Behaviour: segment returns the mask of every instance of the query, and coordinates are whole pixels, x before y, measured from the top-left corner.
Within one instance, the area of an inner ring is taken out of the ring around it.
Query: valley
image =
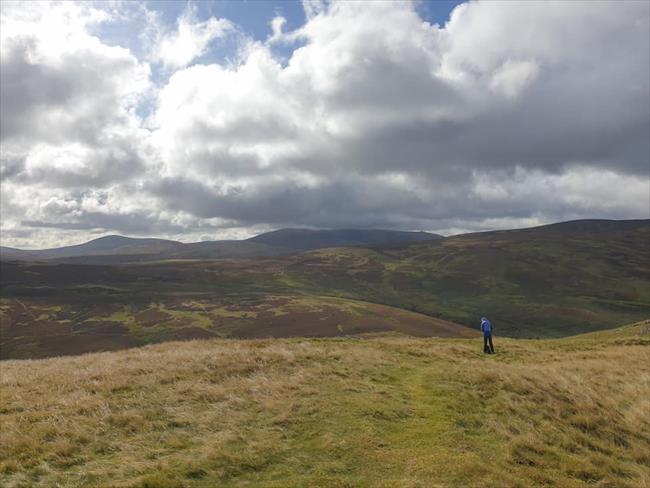
[[[650,317],[650,227],[647,221],[579,221],[529,229],[463,235],[424,242],[316,249],[282,256],[242,259],[171,259],[113,265],[83,264],[53,261],[1,261],[0,316],[1,358],[27,358],[117,349],[176,339],[275,337],[314,337],[355,335],[382,332],[395,332],[418,336],[467,337],[483,314],[494,320],[497,335],[531,338],[559,337],[618,326]]]

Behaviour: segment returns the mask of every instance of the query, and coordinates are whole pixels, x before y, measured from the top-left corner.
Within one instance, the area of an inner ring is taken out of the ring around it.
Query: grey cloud
[[[127,140],[117,141],[113,140],[104,145],[90,151],[82,168],[75,168],[72,164],[70,169],[66,168],[53,168],[41,167],[18,173],[16,180],[29,184],[41,184],[63,188],[103,187],[115,183],[125,183],[145,170],[146,164],[134,146],[133,141]]]
[[[250,225],[267,223],[279,225],[298,225],[330,227],[345,225],[360,225],[366,227],[381,225],[393,227],[397,224],[385,211],[389,205],[393,212],[399,214],[402,209],[410,207],[417,197],[385,186],[377,189],[377,183],[366,184],[356,179],[348,182],[334,181],[317,188],[304,187],[294,182],[288,181],[261,184],[249,190],[237,189],[221,192],[197,182],[185,180],[164,179],[147,189],[162,200],[167,207],[173,210],[188,212],[202,218],[211,218],[216,217],[233,220]],[[386,202],[381,209],[377,207],[375,191],[383,192],[381,199]]]
[[[114,87],[136,67],[136,60],[130,56],[116,57],[104,57],[82,49],[65,55],[56,65],[31,62],[37,43],[33,37],[25,36],[8,40],[0,72],[0,116],[2,120],[0,135],[4,141],[8,139],[24,139],[58,143],[74,140],[95,143],[105,126],[112,123],[124,123],[123,116],[120,110],[120,94]]]
[[[25,168],[25,158],[1,154],[0,155],[0,181],[13,178],[23,172]]]
[[[180,235],[192,233],[194,227],[175,223],[158,215],[154,215],[143,212],[136,212],[125,214],[108,214],[97,212],[86,212],[75,220],[67,221],[26,220],[19,222],[24,228],[20,230],[15,229],[7,230],[5,237],[27,237],[36,229],[77,230],[97,232],[112,232],[127,235],[149,236],[154,235]],[[201,228],[205,231],[215,231],[240,227],[234,222],[226,222],[216,224],[202,221]],[[210,240],[214,238],[202,238],[200,240]]]
[[[28,37],[7,39],[5,48],[7,53],[2,59],[2,68],[0,72],[0,115],[2,122],[0,133],[1,140],[14,136],[18,136],[33,129],[36,124],[34,120],[38,110],[57,105],[63,105],[72,99],[77,91],[72,80],[64,70],[31,63],[28,61],[29,53],[35,49],[37,43],[35,39]]]
[[[53,221],[31,220],[21,221],[21,225],[28,227],[70,230],[84,230],[93,231],[98,230],[114,232],[129,235],[142,235],[181,233],[188,231],[187,227],[176,225],[161,218],[157,215],[144,212],[136,212],[125,214],[113,214],[97,212],[85,212],[69,221]]]
[[[39,185],[67,188],[90,186],[104,186],[110,183],[127,181],[143,171],[146,164],[141,153],[146,134],[138,128],[125,100],[135,95],[134,91],[146,85],[147,70],[128,51],[95,44],[91,38],[87,39],[88,44],[66,46],[53,56],[48,50],[53,48],[39,36],[38,27],[3,39],[0,73],[0,140],[2,144],[0,159],[1,178],[25,185]]]
[[[571,182],[556,182],[549,186],[528,175],[518,175],[506,170],[497,174],[486,172],[488,179],[485,184],[486,191],[498,190],[494,195],[485,195],[476,191],[476,182],[461,182],[451,185],[443,181],[432,185],[426,181],[427,192],[423,193],[417,181],[393,181],[359,176],[329,181],[319,186],[308,187],[292,181],[259,182],[254,186],[224,189],[218,186],[185,179],[164,178],[148,182],[141,191],[156,196],[166,211],[163,215],[155,210],[124,213],[108,213],[83,210],[82,201],[90,196],[70,194],[70,200],[50,203],[43,208],[46,217],[38,220],[24,220],[21,225],[37,228],[103,230],[140,235],[150,234],[163,235],[187,233],[200,221],[203,229],[224,229],[230,227],[283,226],[394,228],[429,230],[455,229],[484,230],[497,215],[502,222],[546,222],[572,218],[624,218],[630,215],[630,209],[622,199],[603,206],[599,201],[617,195],[617,188],[610,188],[608,193],[603,193],[604,182],[594,181],[596,191],[585,188],[580,202],[573,198]],[[169,217],[180,213],[190,216],[183,225],[172,222]],[[107,204],[108,196],[95,193],[89,197]],[[223,223],[207,223],[208,219],[216,219]]]
[[[247,190],[223,192],[194,181],[166,179],[147,189],[159,197],[169,210],[187,212],[200,218],[219,218],[228,219],[247,225],[270,224],[276,226],[311,226],[329,228],[356,226],[367,227],[426,229],[443,228],[452,222],[468,221],[479,222],[497,215],[514,219],[526,219],[538,215],[559,216],[572,212],[589,216],[590,209],[564,201],[549,199],[542,202],[525,193],[513,196],[485,198],[472,193],[472,185],[466,182],[449,187],[446,182],[438,184],[432,195],[420,196],[415,189],[370,178],[350,177],[345,180],[335,180],[318,187],[307,187],[291,182],[264,183]]]
[[[385,110],[410,111],[425,107],[434,107],[438,110],[447,109],[456,111],[466,108],[462,94],[451,84],[432,75],[432,60],[422,52],[393,54],[393,58],[388,58],[387,49],[369,44],[363,48],[372,48],[355,53],[346,69],[342,70],[336,89],[325,98],[327,109],[332,111],[363,110],[372,114],[375,109]]]

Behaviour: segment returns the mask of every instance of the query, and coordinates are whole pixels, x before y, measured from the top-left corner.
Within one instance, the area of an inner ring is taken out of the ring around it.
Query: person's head
[[[482,322],[489,320],[485,317],[481,317],[481,322]]]

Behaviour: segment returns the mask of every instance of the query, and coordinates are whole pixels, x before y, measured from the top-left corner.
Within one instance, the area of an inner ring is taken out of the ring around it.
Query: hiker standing
[[[484,343],[484,353],[494,354],[494,348],[492,340],[492,333],[493,327],[490,321],[485,317],[481,317],[481,323],[480,328],[483,333]]]

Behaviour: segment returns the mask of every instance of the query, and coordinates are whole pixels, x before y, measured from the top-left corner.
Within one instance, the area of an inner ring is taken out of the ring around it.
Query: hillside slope
[[[0,359],[16,359],[39,358],[99,351],[115,350],[172,340],[203,339],[217,337],[252,338],[285,337],[330,337],[395,332],[422,337],[477,337],[479,332],[448,321],[389,306],[333,297],[274,295],[229,297],[181,295],[158,296],[150,302],[126,303],[118,299],[108,300],[103,298],[72,304],[50,299],[0,299]]]
[[[424,313],[471,326],[483,315],[493,318],[499,334],[524,337],[562,336],[609,327],[650,317],[650,220],[634,221],[579,221],[527,229],[462,235],[425,243],[367,249],[318,250],[295,256],[287,267],[288,277],[296,288],[311,290],[328,288],[343,296],[379,302]]]
[[[609,328],[650,317],[650,229],[647,221],[565,223],[533,229],[467,235],[402,246],[333,248],[265,259],[206,261],[167,261],[119,266],[37,263],[0,263],[0,358],[21,358],[112,349],[179,338],[286,336],[328,336],[390,330],[417,335],[440,335],[436,320],[476,329],[479,317],[486,314],[494,323],[497,336],[556,337]],[[429,334],[408,325],[415,316],[431,325]],[[377,312],[383,304],[390,313]]]
[[[225,341],[221,340],[165,344],[124,351],[45,360],[3,362],[0,380],[1,407],[0,484],[9,488],[47,486],[197,488],[238,486],[287,488],[308,486],[329,487],[540,487],[582,488],[592,486],[634,488],[650,484],[650,366],[647,360],[650,348],[647,322],[612,333],[547,341],[498,340],[496,356],[482,355],[479,339],[414,339],[400,338]]]

